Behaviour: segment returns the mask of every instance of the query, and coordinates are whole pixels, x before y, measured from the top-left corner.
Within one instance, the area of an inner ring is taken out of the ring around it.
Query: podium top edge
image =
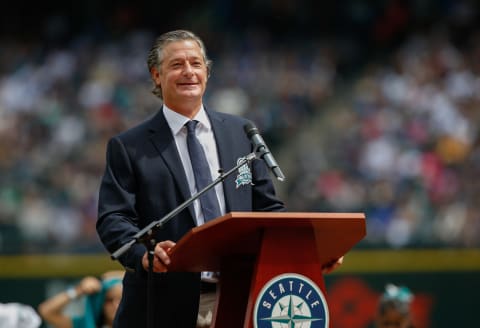
[[[241,217],[252,218],[287,218],[289,219],[293,218],[314,219],[337,218],[358,219],[365,219],[366,217],[364,213],[360,212],[231,212],[224,215],[223,217],[237,218]]]

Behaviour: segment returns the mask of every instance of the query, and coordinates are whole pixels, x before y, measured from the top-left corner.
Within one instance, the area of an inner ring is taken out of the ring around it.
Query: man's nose
[[[190,75],[193,74],[193,68],[191,64],[187,62],[184,66],[184,71],[182,72],[186,75]]]

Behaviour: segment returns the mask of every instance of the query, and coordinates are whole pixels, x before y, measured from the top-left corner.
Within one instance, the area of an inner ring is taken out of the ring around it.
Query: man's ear
[[[160,82],[160,74],[159,70],[155,67],[152,67],[150,71],[152,80],[156,83],[154,84],[159,84]]]

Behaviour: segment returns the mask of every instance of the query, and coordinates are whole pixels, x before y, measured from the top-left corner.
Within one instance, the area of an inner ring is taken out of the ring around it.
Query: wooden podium
[[[253,315],[255,302],[264,285],[274,277],[286,273],[296,273],[307,277],[316,284],[326,295],[322,269],[323,265],[345,254],[366,235],[365,217],[363,213],[314,213],[292,212],[232,212],[193,229],[178,242],[171,253],[170,271],[220,271],[219,287],[217,291],[217,302],[212,326],[218,328],[253,327]]]

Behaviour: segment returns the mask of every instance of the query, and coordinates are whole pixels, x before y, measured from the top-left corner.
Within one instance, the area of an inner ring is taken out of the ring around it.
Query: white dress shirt
[[[190,119],[170,109],[164,105],[163,110],[164,115],[171,130],[174,137],[178,152],[180,156],[187,179],[191,196],[195,195],[198,191],[196,187],[194,175],[187,146],[187,130],[185,125]],[[218,178],[220,169],[216,144],[211,124],[202,104],[201,109],[193,119],[198,121],[196,132],[196,136],[203,148],[209,165],[212,178],[212,181]],[[215,187],[215,190],[222,215],[226,212],[225,207],[225,203],[223,187],[222,183],[218,183]],[[204,219],[199,199],[193,202],[195,212],[197,225],[204,224]]]

